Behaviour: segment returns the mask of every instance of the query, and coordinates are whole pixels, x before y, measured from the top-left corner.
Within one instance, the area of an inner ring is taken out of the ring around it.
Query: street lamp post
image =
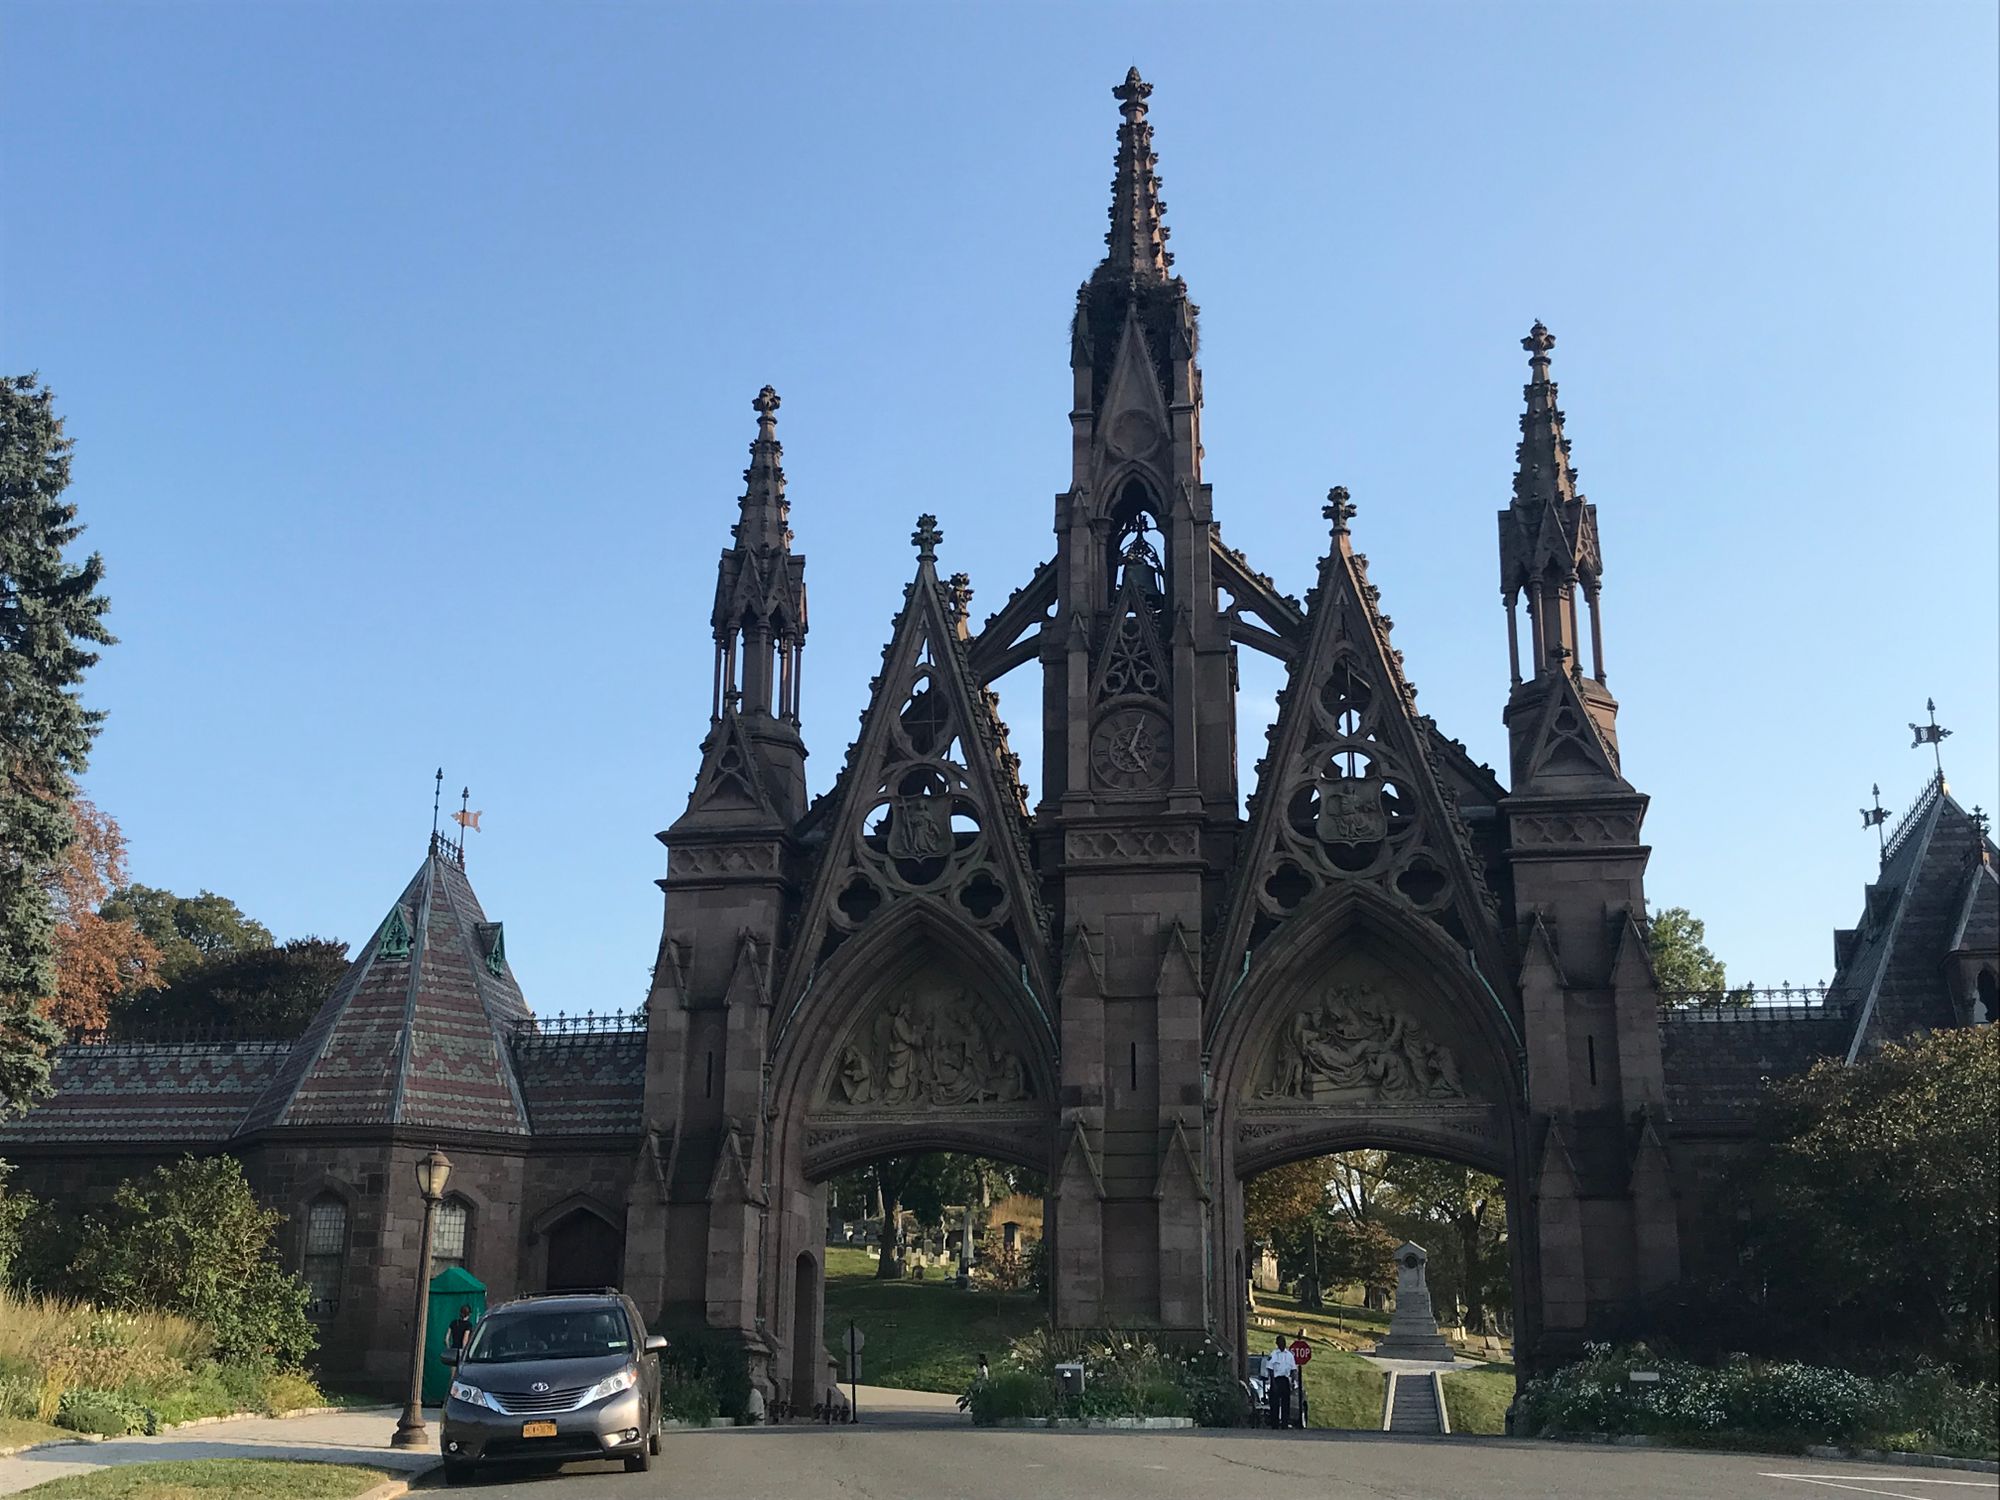
[[[395,1448],[424,1448],[430,1446],[430,1437],[421,1409],[434,1216],[452,1169],[448,1158],[437,1148],[416,1163],[416,1180],[424,1205],[421,1232],[408,1401],[391,1441]]]

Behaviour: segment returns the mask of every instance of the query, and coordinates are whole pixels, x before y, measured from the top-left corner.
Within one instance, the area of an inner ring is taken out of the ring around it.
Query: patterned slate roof
[[[1669,1114],[1678,1132],[1750,1124],[1767,1080],[1803,1073],[1822,1057],[1841,1055],[1851,1026],[1850,1009],[1836,1001],[1816,1016],[1801,1009],[1747,1007],[1686,1014],[1668,1013],[1661,1017],[1662,1057]]]
[[[502,953],[493,966],[487,962],[501,931],[487,920],[451,845],[436,839],[424,862],[242,1125],[245,1132],[292,1125],[404,1124],[525,1136],[530,1127],[507,1043],[508,1032],[532,1017]],[[388,937],[398,928],[408,933],[407,950],[399,953]]]
[[[636,1133],[641,1128],[646,1064],[646,1032],[634,1031],[573,1035],[518,1033],[514,1045],[515,1064],[534,1133],[539,1136],[556,1136]]]
[[[291,1042],[238,1042],[69,1044],[57,1049],[52,1058],[55,1095],[18,1119],[0,1120],[0,1145],[42,1142],[112,1141],[130,1143],[213,1144],[227,1139],[288,1058]]]
[[[1917,1031],[1949,1028],[1959,1021],[1947,980],[1946,958],[1959,944],[1961,925],[1975,942],[1978,935],[1983,864],[1989,876],[1996,849],[1969,813],[1956,802],[1942,778],[1934,778],[1897,830],[1877,880],[1869,886],[1863,916],[1851,937],[1843,936],[1835,985],[1860,997],[1845,1051],[1850,1060],[1868,1046],[1900,1039]]]

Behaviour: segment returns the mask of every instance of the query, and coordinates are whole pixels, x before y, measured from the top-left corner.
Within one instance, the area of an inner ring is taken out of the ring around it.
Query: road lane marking
[[[1760,1477],[1774,1478],[1845,1491],[1890,1497],[1894,1500],[1930,1500],[1922,1492],[1879,1488],[1872,1485],[1839,1482],[1846,1480],[1871,1479],[1877,1483],[1910,1484],[1924,1484],[1986,1489],[1987,1485],[1981,1481],[1936,1479],[1898,1476],[1891,1478],[1869,1475],[1818,1476],[1790,1473],[1761,1473]]]

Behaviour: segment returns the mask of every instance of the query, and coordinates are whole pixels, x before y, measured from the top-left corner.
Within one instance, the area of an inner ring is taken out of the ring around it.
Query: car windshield
[[[614,1308],[537,1309],[495,1314],[482,1322],[465,1357],[468,1363],[492,1363],[530,1360],[597,1357],[632,1352],[631,1334],[622,1311]]]

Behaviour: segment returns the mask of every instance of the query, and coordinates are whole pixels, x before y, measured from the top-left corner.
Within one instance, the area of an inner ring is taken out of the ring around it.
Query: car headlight
[[[637,1384],[638,1376],[636,1369],[628,1367],[592,1386],[583,1395],[582,1402],[587,1403],[603,1399],[632,1388]]]
[[[505,1412],[495,1398],[477,1387],[461,1381],[454,1380],[450,1386],[450,1394],[452,1398],[498,1412]]]

